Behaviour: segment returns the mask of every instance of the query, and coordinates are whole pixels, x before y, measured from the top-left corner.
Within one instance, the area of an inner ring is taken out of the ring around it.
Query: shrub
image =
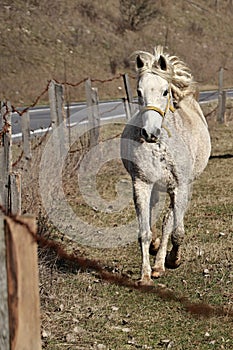
[[[155,5],[156,1],[152,0],[120,0],[121,27],[123,31],[127,29],[134,31],[138,30],[146,23],[157,16],[158,12],[158,10]]]

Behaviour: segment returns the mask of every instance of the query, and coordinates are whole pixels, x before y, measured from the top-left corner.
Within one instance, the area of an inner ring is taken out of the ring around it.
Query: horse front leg
[[[141,274],[141,278],[138,283],[144,285],[153,285],[153,282],[151,278],[151,268],[150,264],[149,251],[152,235],[150,227],[150,200],[152,188],[152,185],[146,183],[138,179],[136,179],[133,183],[134,196],[134,200],[139,226],[139,240],[141,249],[142,261]]]

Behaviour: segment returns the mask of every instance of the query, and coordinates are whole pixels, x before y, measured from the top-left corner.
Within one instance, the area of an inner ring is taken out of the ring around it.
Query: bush
[[[120,0],[121,27],[123,31],[127,29],[129,29],[133,31],[139,30],[142,26],[143,25],[148,22],[152,19],[155,18],[158,13],[158,9],[155,6],[156,1],[154,0]]]

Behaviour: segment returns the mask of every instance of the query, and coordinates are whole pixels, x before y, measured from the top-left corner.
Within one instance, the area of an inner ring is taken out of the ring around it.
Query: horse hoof
[[[154,286],[154,283],[152,279],[150,278],[141,278],[138,282],[137,280],[137,285],[140,286]]]
[[[156,256],[158,250],[160,245],[160,239],[158,238],[154,239],[156,240],[152,240],[152,241],[149,248],[149,254],[153,256]]]
[[[181,264],[181,259],[173,259],[168,255],[170,254],[168,254],[165,260],[165,264],[166,268],[173,269],[174,269],[178,268]]]
[[[165,274],[165,270],[161,268],[153,268],[152,270],[151,277],[154,278],[158,278]]]

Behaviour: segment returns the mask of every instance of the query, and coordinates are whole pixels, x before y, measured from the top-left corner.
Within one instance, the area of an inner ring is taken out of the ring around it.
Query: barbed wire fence
[[[65,81],[60,82],[56,80],[49,80],[46,86],[43,90],[34,100],[31,104],[21,110],[13,105],[11,105],[11,114],[14,113],[18,114],[22,121],[22,133],[23,145],[27,144],[19,155],[18,159],[13,162],[13,167],[17,165],[25,154],[25,158],[30,158],[30,143],[29,141],[31,137],[30,128],[30,109],[34,108],[48,92],[52,82],[58,86],[62,86],[62,89],[69,87],[75,88],[83,84],[87,85],[88,81],[90,86],[89,95],[86,92],[87,99],[93,100],[94,96],[90,94],[96,89],[96,100],[92,105],[99,105],[97,88],[92,88],[91,83],[101,83],[101,84],[113,82],[115,80],[123,79],[125,90],[125,96],[121,98],[124,105],[126,115],[126,119],[130,119],[131,116],[136,110],[129,79],[130,77],[133,81],[136,78],[127,74],[119,74],[108,79],[95,79],[85,78],[76,83],[73,83]],[[218,112],[216,120],[223,124],[226,107],[226,91],[223,87],[223,74],[224,68],[219,68],[219,84],[218,103],[216,107],[206,113],[206,117],[212,116],[216,112]],[[9,109],[7,109],[2,115],[2,122],[0,125],[0,138],[4,133],[8,133],[9,127],[9,122],[6,118]],[[67,115],[63,114],[63,118],[67,118],[67,125],[69,128],[69,100],[67,103]],[[47,134],[44,133],[45,136],[39,140],[38,144],[33,146],[33,150],[40,146]],[[100,117],[97,115],[92,121],[92,123],[96,123],[95,119]],[[49,130],[54,121],[52,121],[48,128]],[[10,104],[8,100],[5,105]],[[111,110],[107,111],[111,113]],[[61,122],[61,118],[60,120],[57,122]]]

